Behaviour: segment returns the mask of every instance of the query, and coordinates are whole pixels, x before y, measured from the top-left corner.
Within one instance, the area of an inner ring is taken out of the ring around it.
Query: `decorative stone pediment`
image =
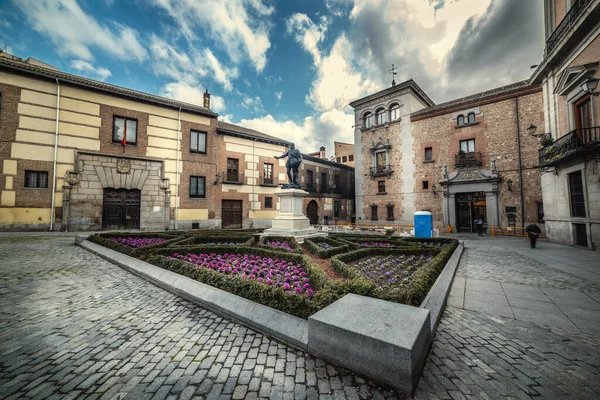
[[[378,142],[374,144],[373,145],[370,149],[373,153],[374,152],[381,150],[387,150],[391,148],[391,143],[390,145],[389,139],[384,143],[383,139],[381,137]]]
[[[495,179],[494,178],[491,171],[479,169],[462,169],[455,172],[450,173],[447,182],[449,183],[453,183],[469,181],[479,181]]]
[[[565,95],[573,89],[578,86],[590,77],[598,70],[599,63],[597,62],[587,64],[566,69],[560,76],[555,88],[555,93],[561,95]]]

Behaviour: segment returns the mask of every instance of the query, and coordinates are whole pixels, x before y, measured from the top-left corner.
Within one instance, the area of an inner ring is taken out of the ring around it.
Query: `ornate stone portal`
[[[320,232],[311,227],[309,219],[304,215],[303,211],[302,198],[309,194],[301,189],[282,189],[274,193],[280,198],[280,212],[278,216],[274,218],[272,228],[265,230],[262,236],[280,236],[293,237],[301,244],[306,238],[315,237],[325,237],[329,235],[324,232]]]

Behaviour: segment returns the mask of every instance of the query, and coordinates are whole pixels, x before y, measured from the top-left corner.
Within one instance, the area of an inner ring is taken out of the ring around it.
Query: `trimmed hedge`
[[[110,233],[96,234],[89,237],[88,240],[95,243],[130,256],[136,257],[150,250],[161,248],[173,245],[185,239],[185,237],[180,235],[172,235],[160,233],[151,233],[123,232],[119,233],[115,232]],[[168,240],[165,242],[139,248],[133,248],[125,246],[112,240],[112,238],[162,238]]]
[[[274,248],[265,244],[268,241],[273,241],[286,242],[290,245],[292,249],[291,253],[302,253],[302,249],[293,237],[273,236],[268,236],[266,237],[264,236],[259,239],[258,247],[275,251],[279,251],[288,253],[291,251],[281,248]]]
[[[185,237],[183,240],[176,243],[176,247],[186,246],[203,245],[207,243],[230,242],[234,243],[240,246],[251,246],[255,240],[253,236],[245,234],[241,235],[217,236],[197,236]]]
[[[400,255],[409,254],[414,255],[437,254],[429,263],[414,273],[408,283],[391,288],[377,288],[373,290],[371,297],[375,297],[380,299],[415,306],[419,306],[458,245],[458,240],[453,240],[450,244],[441,250],[433,248],[405,249],[366,248],[335,256],[331,260],[332,267],[343,276],[349,279],[360,279],[364,277],[361,273],[350,267],[347,263],[370,256],[377,255]]]
[[[212,230],[196,230],[181,232],[186,236],[205,236],[210,237],[223,236],[246,235],[250,236],[254,235],[258,235],[263,232],[263,229],[231,229],[233,230],[225,229],[216,229]]]
[[[314,238],[312,239],[305,239],[303,246],[307,250],[321,258],[329,258],[337,254],[348,252],[351,248],[350,244],[340,241],[332,239],[326,238]],[[324,249],[319,246],[319,243],[328,243],[331,247],[327,249]]]
[[[370,237],[358,236],[360,237],[348,238],[337,238],[338,241],[349,244],[352,250],[374,248],[378,247],[373,247],[361,246],[360,243],[365,242],[372,242],[389,243],[394,247],[387,247],[388,249],[396,249],[400,248],[411,249],[417,249],[421,247],[421,246],[412,243],[406,242],[389,237]],[[385,249],[386,247],[382,247]]]

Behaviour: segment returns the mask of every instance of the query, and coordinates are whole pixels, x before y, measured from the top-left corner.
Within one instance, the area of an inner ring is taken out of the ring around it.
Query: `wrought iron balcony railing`
[[[587,128],[576,129],[559,138],[551,144],[539,150],[539,167],[547,167],[554,166],[571,158],[577,155],[581,155],[587,153],[600,153],[600,127],[591,127]]]
[[[306,191],[316,191],[316,187],[314,183],[315,182],[307,182],[306,185]]]
[[[232,184],[240,184],[238,185],[244,184],[244,175],[239,173],[225,172],[221,175],[225,177],[224,178],[223,183]]]
[[[265,186],[272,186],[274,187],[279,185],[279,179],[274,177],[268,177],[262,176],[260,181],[260,185]]]
[[[385,176],[388,177],[392,174],[393,171],[391,165],[387,165],[383,166],[381,165],[377,165],[379,166],[371,167],[370,170],[370,176],[373,177]]]
[[[569,32],[579,19],[583,12],[593,0],[575,0],[568,12],[550,36],[546,42],[545,57],[549,55]]]
[[[472,152],[470,153],[460,153],[455,156],[455,168],[461,168],[477,166],[482,166],[482,156],[480,152]]]

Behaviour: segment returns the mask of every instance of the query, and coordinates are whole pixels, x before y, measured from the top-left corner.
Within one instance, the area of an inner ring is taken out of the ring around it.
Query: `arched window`
[[[364,115],[364,122],[363,124],[364,128],[371,128],[373,125],[373,117],[371,113],[370,112],[365,114]]]
[[[475,117],[475,113],[469,113],[468,116],[468,123],[471,124],[475,123],[476,122]]]
[[[465,123],[465,119],[463,115],[459,115],[457,118],[457,125],[460,126],[464,125]]]
[[[386,116],[385,109],[383,108],[381,108],[376,111],[376,121],[377,125],[383,125],[386,121]]]
[[[400,108],[398,104],[393,104],[390,108],[390,121],[394,121],[400,119]]]

